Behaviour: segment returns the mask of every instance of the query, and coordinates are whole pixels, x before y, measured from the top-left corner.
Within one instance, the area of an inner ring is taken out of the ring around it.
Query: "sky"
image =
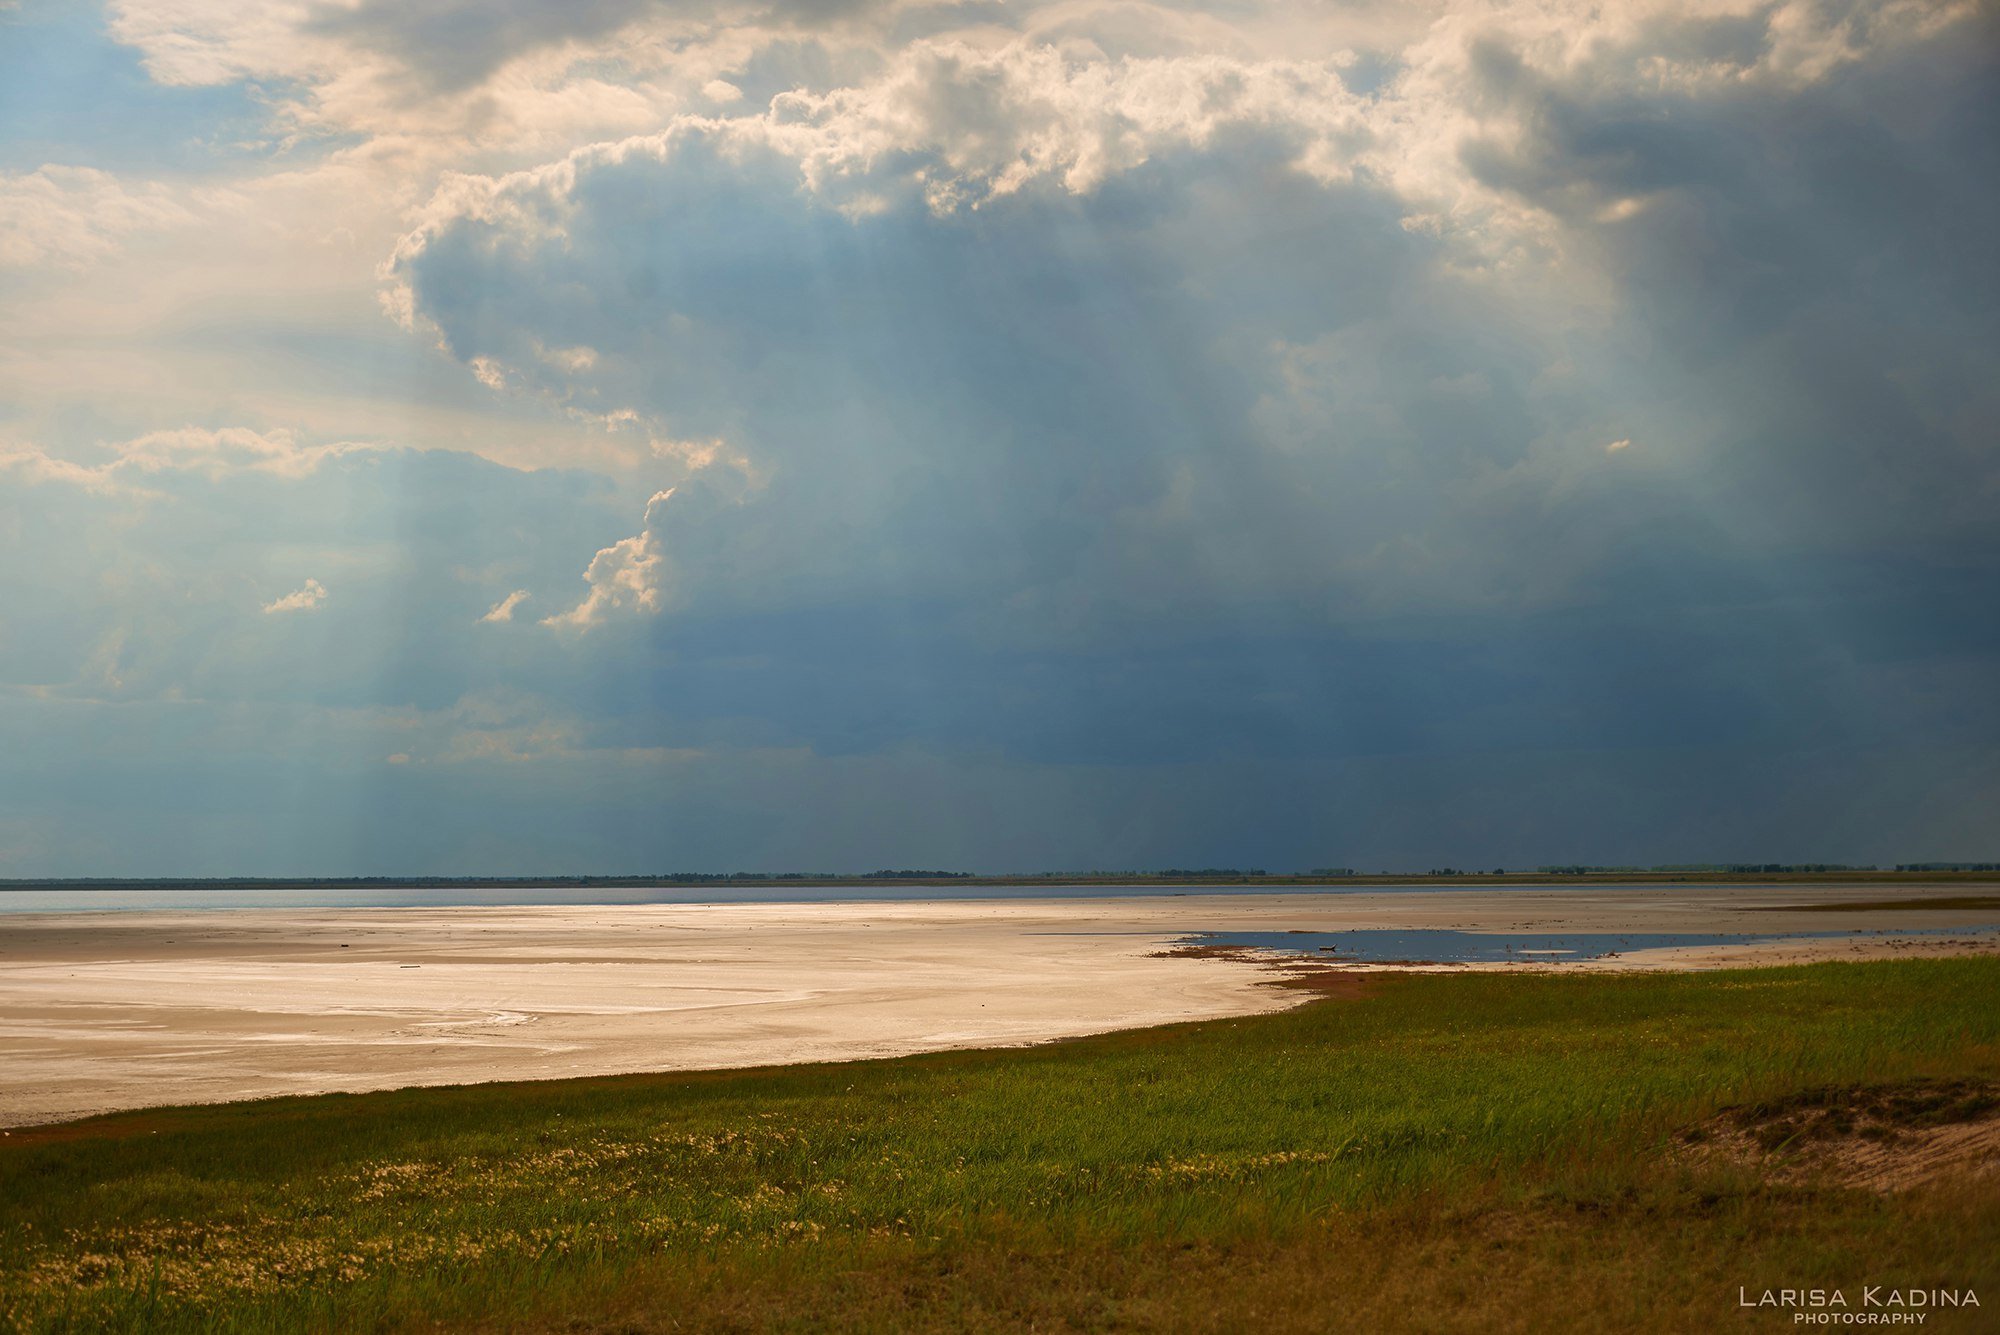
[[[549,0],[0,0],[0,877],[1359,867],[1992,860],[2000,848],[2000,6],[1963,0]]]

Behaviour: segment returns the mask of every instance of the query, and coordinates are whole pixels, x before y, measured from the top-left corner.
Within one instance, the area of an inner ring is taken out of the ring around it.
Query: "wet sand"
[[[1600,961],[1455,967],[1592,969],[1699,968],[1945,953],[2000,953],[2000,938],[1954,936],[1951,930],[1995,921],[1993,911],[1762,912],[1763,907],[1898,898],[1881,886],[1619,887],[1049,900],[682,906],[238,910],[0,915],[0,1125],[31,1124],[132,1107],[344,1090],[863,1058],[950,1048],[1023,1044],[1172,1021],[1258,1013],[1296,1004],[1304,994],[1270,985],[1282,972],[1256,960],[1162,956],[1175,940],[1199,932],[1435,928],[1478,931],[1733,932],[1923,929],[1929,936],[1767,942],[1638,952]],[[1936,893],[1915,885],[1902,898]]]

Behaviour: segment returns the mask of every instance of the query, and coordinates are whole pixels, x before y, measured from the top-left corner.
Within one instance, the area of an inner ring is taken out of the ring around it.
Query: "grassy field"
[[[1129,1033],[1047,1047],[830,1066],[331,1096],[123,1115],[0,1138],[0,1322],[25,1331],[892,1329],[1778,1330],[1792,1316],[1738,1307],[1738,1288],[1886,1285],[1977,1289],[1983,1309],[1933,1312],[1925,1330],[2000,1329],[2000,1178],[1962,1179],[1888,1196],[1686,1150],[1683,1135],[1727,1108],[1831,1086],[1878,1086],[1927,1077],[2000,1079],[2000,960],[1924,960],[1692,975],[1382,976],[1286,1014]]]
[[[2000,895],[1963,895],[1872,901],[1856,901],[1795,905],[1767,906],[1750,911],[1775,912],[1794,912],[1871,913],[1905,911],[1985,911],[2000,910]]]

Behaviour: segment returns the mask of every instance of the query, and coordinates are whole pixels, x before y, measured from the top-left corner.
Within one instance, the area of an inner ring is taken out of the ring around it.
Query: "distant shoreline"
[[[672,875],[654,876],[428,876],[165,878],[0,878],[0,892],[202,890],[528,889],[533,888],[617,889],[780,888],[1090,888],[1308,887],[1317,886],[1359,889],[1387,886],[1755,885],[1778,884],[2000,884],[2000,870],[1920,871],[1840,870],[1763,872],[1696,871],[1666,872],[1375,874],[1344,876],[1286,875],[1097,875],[1054,873],[1026,875],[798,876]]]

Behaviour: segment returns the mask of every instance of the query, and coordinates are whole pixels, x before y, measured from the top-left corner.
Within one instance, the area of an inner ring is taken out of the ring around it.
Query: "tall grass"
[[[1967,1283],[1995,1213],[1977,1193],[1944,1212],[1834,1195],[1811,1208],[1726,1168],[1692,1168],[1669,1152],[1673,1133],[1725,1105],[1809,1088],[1923,1075],[2000,1074],[2000,960],[1928,960],[1689,975],[1385,976],[1369,995],[1260,1018],[1177,1026],[1044,1047],[812,1067],[401,1091],[138,1113],[0,1140],[0,1316],[20,1329],[267,1330],[421,1324],[428,1318],[530,1325],[670,1294],[692,1324],[775,1324],[824,1316],[810,1295],[837,1295],[858,1324],[979,1325],[957,1296],[986,1292],[1008,1312],[1040,1292],[1054,1324],[1120,1324],[1106,1296],[1183,1252],[1220,1293],[1267,1265],[1292,1276],[1323,1272],[1340,1237],[1348,1278],[1392,1255],[1425,1256],[1439,1296],[1479,1270],[1451,1244],[1532,1218],[1553,1272],[1607,1262],[1561,1240],[1631,1232],[1626,1245],[1725,1257],[1785,1237],[1787,1266],[1829,1268],[1860,1245],[1940,1268],[1933,1282]],[[934,1293],[918,1308],[880,1305],[911,1286]]]

